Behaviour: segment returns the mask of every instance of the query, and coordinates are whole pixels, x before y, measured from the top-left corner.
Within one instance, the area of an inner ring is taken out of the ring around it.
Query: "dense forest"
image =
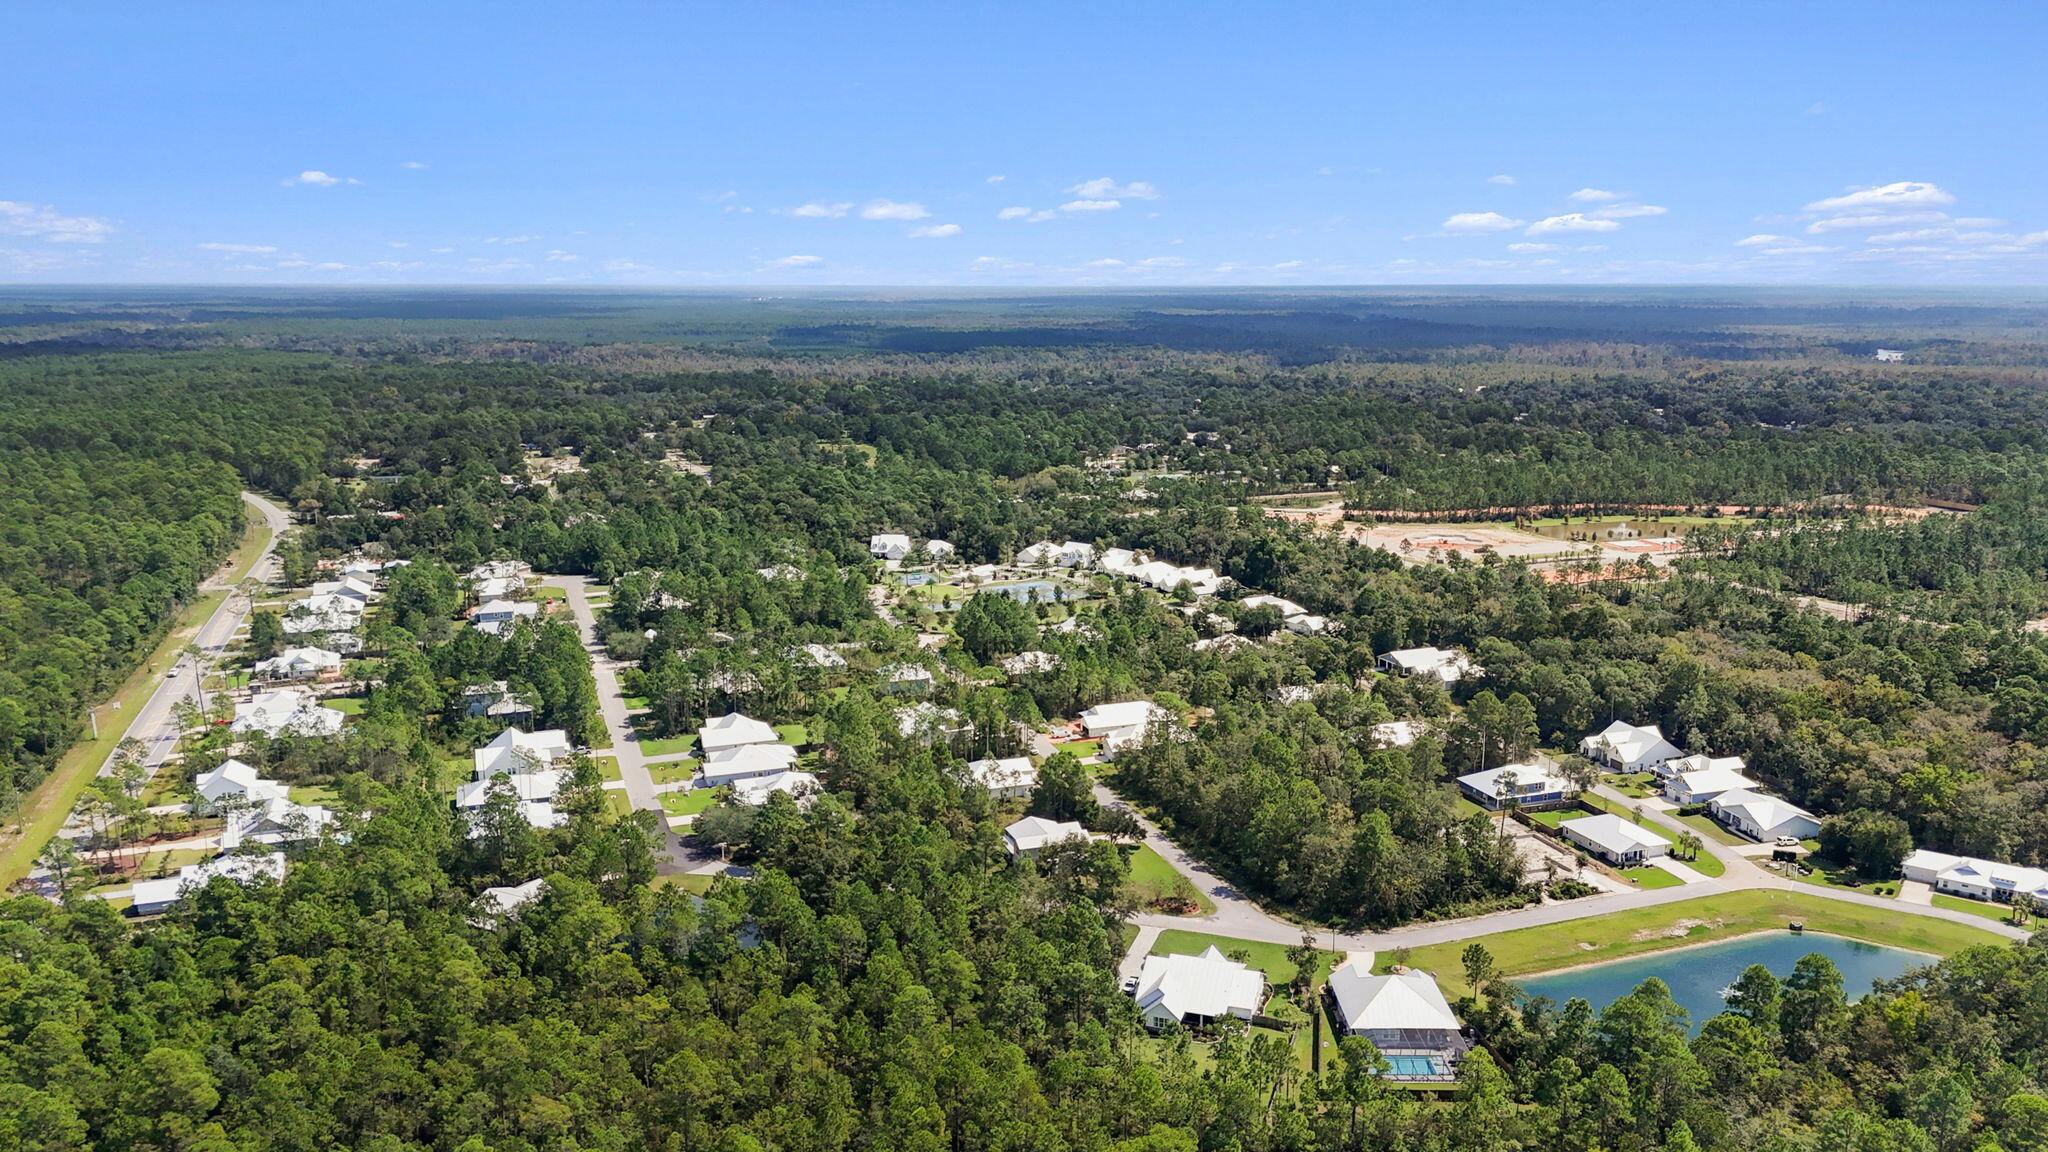
[[[1255,1035],[1195,1048],[1145,1041],[1113,975],[1133,886],[1107,844],[1011,863],[988,796],[960,783],[962,759],[1016,753],[1014,728],[1144,696],[1199,722],[1116,761],[1110,779],[1237,885],[1309,922],[1379,926],[1521,904],[1531,892],[1488,822],[1458,815],[1448,778],[1505,754],[1566,747],[1613,718],[1656,724],[1690,749],[1744,755],[1760,780],[1818,811],[1895,815],[1919,845],[2036,864],[2048,856],[2048,646],[2020,626],[2048,611],[2041,315],[2014,303],[1395,297],[746,301],[498,294],[96,298],[17,301],[1,321],[0,800],[12,806],[77,736],[84,707],[134,666],[238,537],[242,487],[285,501],[303,523],[281,557],[295,582],[344,552],[408,558],[365,642],[382,671],[344,740],[278,739],[251,753],[266,774],[335,790],[344,831],[297,858],[281,886],[217,886],[161,922],[137,927],[79,893],[0,906],[0,1146],[39,1149],[1116,1149],[2048,1150],[2048,949],[1971,951],[1858,1002],[1819,964],[1744,993],[1693,1035],[1657,984],[1605,1010],[1522,1002],[1475,957],[1464,1014],[1485,1040],[1443,1103],[1386,1089],[1360,1041],[1312,1075]],[[757,870],[698,899],[654,880],[655,821],[612,814],[584,763],[562,829],[538,833],[501,812],[472,840],[442,799],[448,760],[495,729],[461,707],[463,685],[502,678],[580,740],[599,729],[585,650],[559,619],[497,639],[454,627],[461,569],[500,556],[606,583],[602,636],[663,737],[724,708],[813,728],[832,786],[815,804],[717,810],[703,831]],[[1695,552],[1664,573],[1578,585],[1491,555],[1423,565],[1261,514],[1252,497],[1308,491],[1374,513],[1754,504],[1783,515],[1699,529]],[[968,562],[1003,562],[1037,539],[1079,539],[1219,569],[1238,587],[1204,606],[1086,575],[1087,604],[923,603],[892,627],[871,602],[871,532],[950,540]],[[914,738],[872,690],[878,670],[909,663],[932,672],[931,702],[974,721],[966,744]],[[1376,653],[1424,643],[1467,648],[1486,674],[1453,690],[1371,677]],[[479,891],[544,875],[549,895],[509,924],[471,923]],[[1092,812],[1084,779],[1056,756],[1032,807],[1059,818]],[[1336,627],[1275,642],[1279,619],[1238,600],[1248,590],[1292,598]],[[1370,729],[1397,716],[1438,722],[1410,749],[1379,749]],[[1870,606],[1853,622],[1802,609],[1791,591]],[[1919,519],[1867,513],[1928,498],[1978,507]],[[834,644],[849,664],[830,676],[793,653]],[[1915,350],[1909,366],[1865,360],[1875,342]],[[1051,659],[1022,674],[1001,665],[1027,650]]]

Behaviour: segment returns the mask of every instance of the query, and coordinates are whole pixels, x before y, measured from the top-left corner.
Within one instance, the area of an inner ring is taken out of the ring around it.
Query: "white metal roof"
[[[1434,978],[1421,972],[1375,975],[1355,964],[1346,964],[1332,972],[1327,981],[1348,1029],[1356,1033],[1371,1030],[1459,1030],[1461,1026]]]

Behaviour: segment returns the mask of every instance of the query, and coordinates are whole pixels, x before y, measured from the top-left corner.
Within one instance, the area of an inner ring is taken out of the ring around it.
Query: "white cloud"
[[[396,249],[402,249],[409,246],[409,242],[403,241],[387,241],[387,246]]]
[[[927,218],[931,214],[923,205],[913,202],[901,202],[885,199],[876,199],[861,207],[859,214],[862,219],[874,221],[892,220],[907,221]]]
[[[550,262],[559,263],[575,262],[581,260],[581,256],[567,251],[556,249],[545,252],[544,259]]]
[[[845,217],[854,205],[849,202],[810,202],[791,209],[779,209],[775,211],[791,216],[805,218],[835,219]]]
[[[948,224],[924,226],[912,229],[908,235],[913,238],[947,238],[960,235],[964,230],[958,224]]]
[[[540,238],[530,234],[519,234],[505,237],[486,237],[483,242],[487,244],[508,245],[515,245],[527,243]]]
[[[448,254],[456,251],[455,247],[449,246],[432,247],[429,251],[438,254]]]
[[[1008,178],[1003,175],[993,175],[985,178],[985,183],[992,185],[1001,184]]]
[[[320,170],[305,170],[295,176],[283,179],[279,182],[285,186],[308,186],[329,187],[344,183],[359,184],[358,179],[337,177]]]
[[[1028,223],[1042,222],[1053,218],[1056,214],[1050,210],[1036,210],[1022,206],[1012,206],[1000,210],[997,215],[998,220],[1021,220]]]
[[[1451,215],[1442,223],[1441,230],[1445,235],[1483,235],[1511,229],[1522,225],[1524,221],[1493,212],[1465,212]]]
[[[1078,184],[1067,189],[1069,193],[1085,200],[1105,201],[1123,199],[1134,199],[1147,200],[1159,198],[1160,192],[1152,185],[1142,181],[1120,184],[1107,176]]]
[[[399,167],[410,170],[422,170],[430,167],[426,163],[414,160],[402,161]]]
[[[1827,110],[1827,106],[1825,102],[1817,101],[1805,108],[1805,115],[1814,116],[1825,114]]]
[[[793,268],[802,268],[816,266],[823,263],[823,258],[813,255],[803,255],[799,254],[782,257],[768,262],[768,267]]]
[[[1668,211],[1665,207],[1643,204],[1615,204],[1595,210],[1589,214],[1595,219],[1614,220],[1663,215]]]
[[[269,255],[278,252],[277,246],[224,242],[204,242],[197,245],[199,249],[233,254],[254,255]]]
[[[1098,268],[1115,268],[1125,266],[1125,262],[1119,259],[1111,258],[1103,258],[1087,262],[1083,267]]]
[[[1507,186],[1512,186],[1517,184],[1517,178],[1511,175],[1505,174],[1497,174],[1487,178],[1487,182],[1493,184]]]
[[[1903,225],[1948,223],[1949,217],[1940,211],[1908,211],[1869,213],[1846,216],[1829,217],[1813,221],[1804,230],[1811,234],[1876,228],[1895,227]]]
[[[1068,202],[1060,205],[1060,210],[1067,213],[1109,211],[1121,208],[1120,200],[1083,199]]]
[[[1570,194],[1569,199],[1575,202],[1584,203],[1602,203],[1622,199],[1624,194],[1611,191],[1587,187],[1583,187]]]
[[[1850,212],[1884,212],[1901,211],[1952,204],[1956,197],[1931,183],[1915,181],[1901,181],[1879,186],[1852,189],[1847,194],[1815,201],[1805,206],[1808,211],[1823,213]]]
[[[1588,232],[1613,232],[1622,226],[1614,220],[1598,219],[1579,213],[1568,213],[1546,218],[1530,225],[1526,231],[1526,235],[1535,236],[1563,233]]]
[[[1539,253],[1553,250],[1556,246],[1548,243],[1534,242],[1518,242],[1507,245],[1508,251],[1520,254]]]
[[[603,266],[604,270],[610,272],[639,272],[654,271],[651,266],[628,259],[613,259],[605,262]]]
[[[1152,268],[1176,268],[1186,266],[1191,262],[1183,258],[1170,256],[1161,256],[1142,259],[1138,262],[1138,266]]]
[[[1290,271],[1304,266],[1306,262],[1299,260],[1291,260],[1277,263],[1272,266],[1275,270],[1284,271]]]
[[[1813,254],[1835,251],[1833,247],[1813,244],[1794,237],[1765,233],[1755,234],[1735,242],[1736,246],[1755,249],[1759,254],[1768,256]]]
[[[0,201],[0,235],[31,237],[52,243],[103,243],[115,229],[112,224],[98,218],[61,215],[52,206],[27,202]]]

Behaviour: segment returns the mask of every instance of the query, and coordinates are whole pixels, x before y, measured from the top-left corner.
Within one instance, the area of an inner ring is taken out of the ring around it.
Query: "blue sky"
[[[1774,282],[2039,284],[2048,278],[2048,5],[2001,3],[1448,4],[522,3],[64,5],[7,0],[11,46],[0,92],[0,282],[432,283],[1026,285]]]

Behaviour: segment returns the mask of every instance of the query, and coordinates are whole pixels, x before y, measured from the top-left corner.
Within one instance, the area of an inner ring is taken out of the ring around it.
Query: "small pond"
[[[1573,998],[1587,999],[1597,1013],[1653,976],[1666,982],[1676,1002],[1690,1014],[1694,1030],[1725,1007],[1722,993],[1752,964],[1762,964],[1781,980],[1790,974],[1799,959],[1814,952],[1827,956],[1842,973],[1844,991],[1853,999],[1867,994],[1875,980],[1895,978],[1912,968],[1932,963],[1934,958],[1922,953],[1870,944],[1830,935],[1779,930],[1693,947],[1681,948],[1515,981],[1528,996],[1545,996],[1560,1005]]]

